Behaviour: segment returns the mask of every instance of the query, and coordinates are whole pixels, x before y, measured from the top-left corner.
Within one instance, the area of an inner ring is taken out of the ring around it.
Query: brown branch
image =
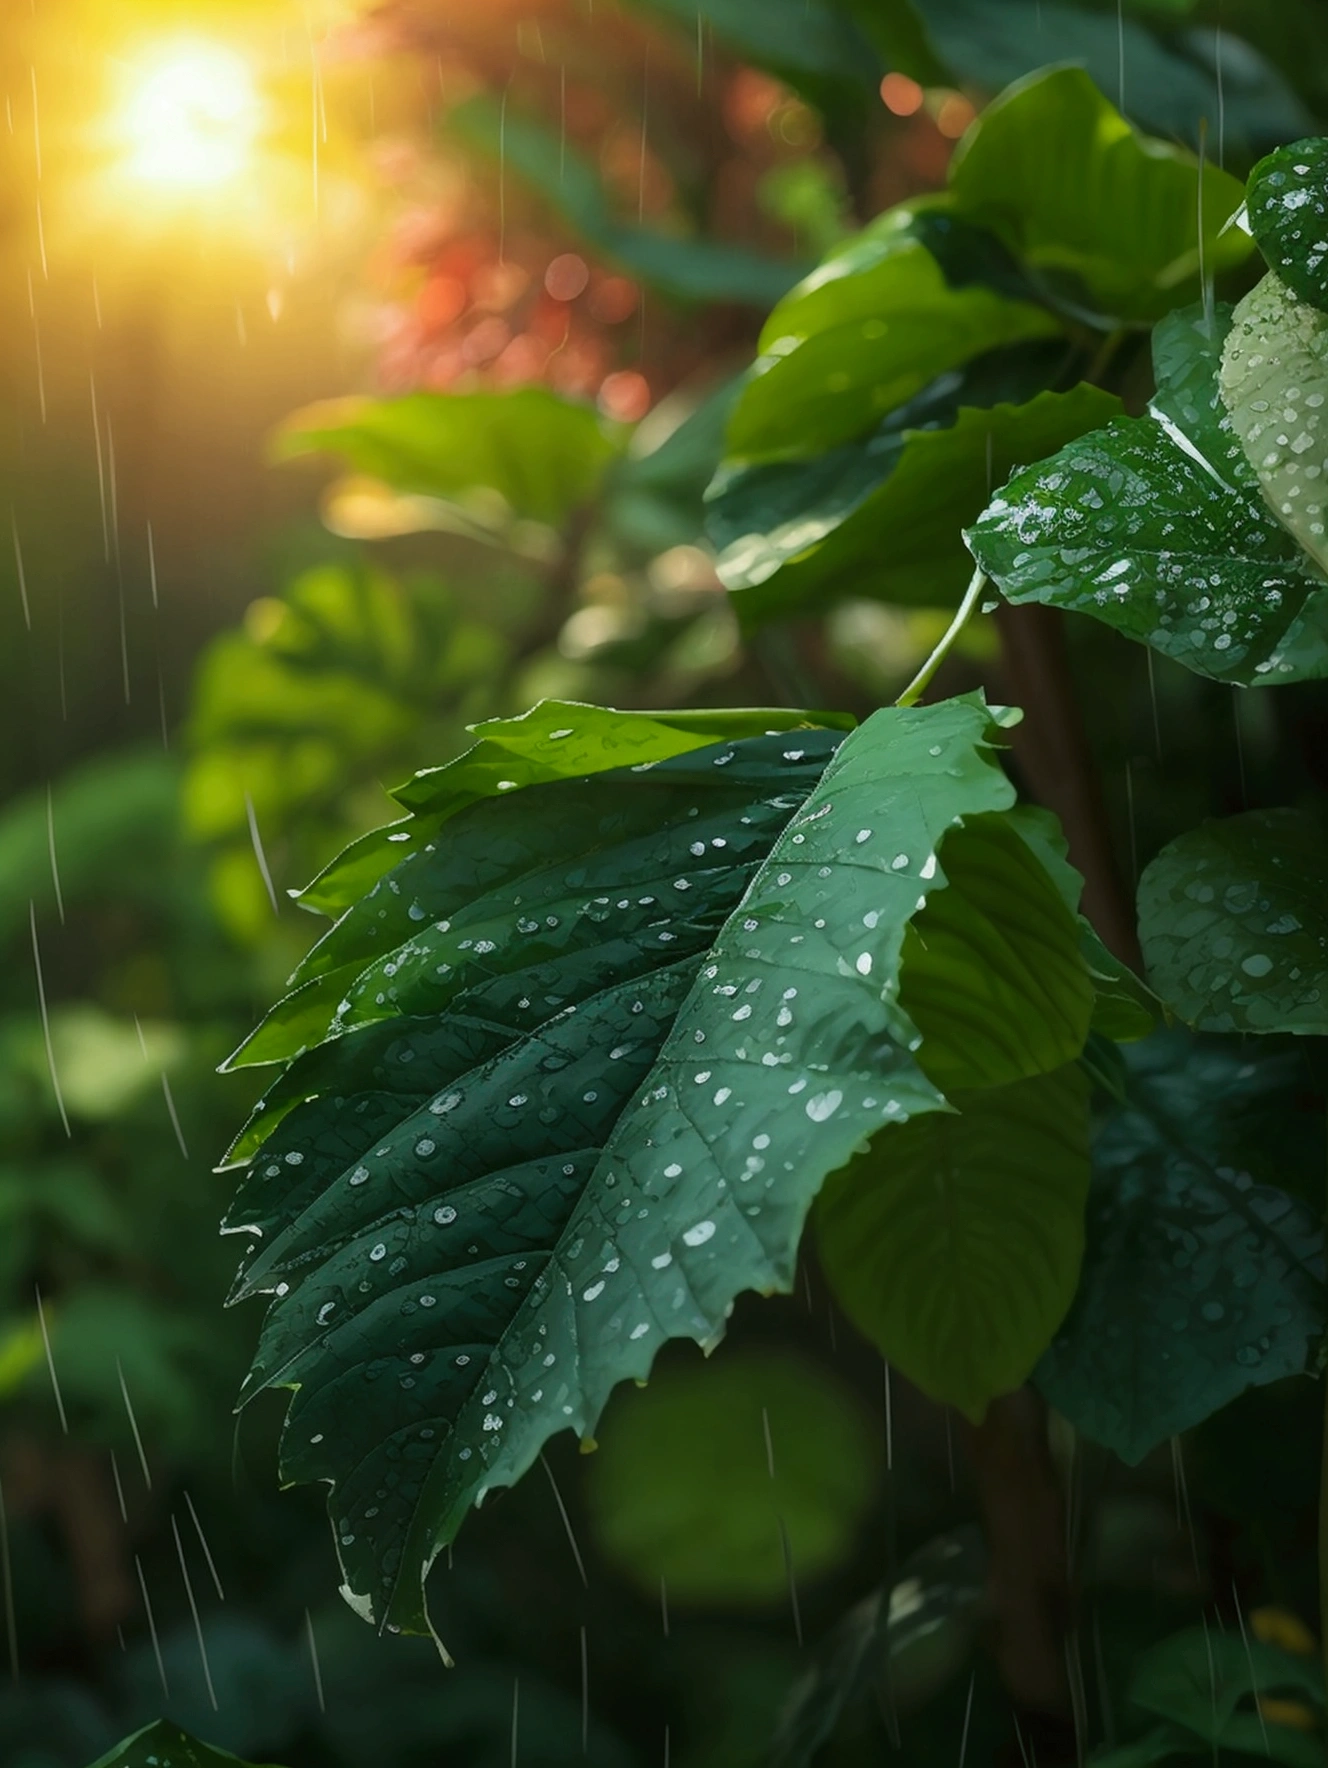
[[[1045,1404],[1027,1386],[993,1401],[981,1425],[963,1426],[962,1434],[974,1481],[989,1552],[988,1593],[993,1614],[991,1647],[1003,1680],[1017,1707],[1036,1713],[1065,1717],[1072,1711],[1065,1648],[1072,1617],[1064,1499],[1047,1442]]]

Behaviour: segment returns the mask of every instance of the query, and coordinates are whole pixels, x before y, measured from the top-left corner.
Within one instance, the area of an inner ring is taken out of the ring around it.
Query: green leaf
[[[1322,484],[1328,461],[1328,314],[1301,301],[1271,272],[1236,306],[1223,350],[1220,380],[1222,398],[1271,509],[1321,569],[1328,569],[1328,496]]]
[[[1289,1692],[1308,1697],[1321,1712],[1324,1706],[1323,1671],[1316,1658],[1298,1656],[1234,1630],[1195,1626],[1168,1637],[1150,1649],[1136,1666],[1128,1689],[1132,1704],[1180,1724],[1207,1743],[1237,1748],[1262,1740],[1255,1714],[1238,1712],[1241,1702],[1254,1696]],[[1279,1753],[1272,1759],[1293,1762],[1304,1758]],[[1283,1727],[1268,1726],[1269,1742]],[[1312,1760],[1321,1759],[1321,1746],[1316,1746]]]
[[[1260,498],[1242,448],[1223,410],[1217,386],[1218,352],[1230,316],[1223,310],[1209,321],[1196,309],[1171,315],[1154,333],[1154,363],[1159,386],[1147,417],[1118,419],[1009,481],[966,535],[971,552],[1009,601],[1035,601],[1088,614],[1204,675],[1238,683],[1287,678],[1280,649],[1307,598],[1324,580]]]
[[[258,1768],[258,1765],[243,1764],[240,1759],[227,1751],[199,1742],[168,1721],[160,1720],[135,1733],[92,1764],[90,1768],[227,1768]]]
[[[688,302],[728,302],[766,308],[784,296],[803,268],[712,239],[667,233],[616,219],[593,165],[540,124],[482,93],[450,109],[447,129],[501,164],[505,176],[516,175],[595,249],[660,293]]]
[[[1055,335],[1061,327],[1046,310],[982,284],[969,266],[946,274],[942,262],[944,230],[963,232],[962,224],[943,216],[922,217],[914,206],[891,210],[833,254],[776,306],[761,333],[758,355],[729,425],[728,454],[740,463],[808,457],[858,439],[943,374],[997,347]]]
[[[1328,140],[1318,137],[1280,147],[1255,165],[1247,184],[1247,208],[1250,227],[1267,262],[1283,283],[1303,301],[1328,311]]]
[[[1201,294],[1201,273],[1213,275],[1244,261],[1251,243],[1239,229],[1223,230],[1244,199],[1239,182],[1209,164],[1200,187],[1198,162],[1190,153],[1168,143],[1140,136],[1108,101],[1081,67],[1064,67],[1036,73],[1008,88],[980,116],[958,147],[949,176],[951,195],[966,217],[997,232],[1027,267],[1057,293],[1119,323],[1148,323]]]
[[[999,357],[990,364],[994,385],[985,387],[974,363],[957,389],[952,375],[894,413],[864,442],[847,444],[811,460],[724,469],[711,487],[708,531],[719,552],[717,567],[746,626],[768,619],[818,613],[847,596],[900,603],[953,605],[972,570],[960,533],[981,512],[993,484],[1111,417],[1120,409],[1116,398],[1084,384],[1065,394],[1035,390],[1055,371],[1044,352],[1036,347],[1022,377]],[[985,402],[1006,378],[1029,381],[1027,404]]]
[[[788,1602],[789,1562],[801,1584],[842,1564],[876,1495],[880,1439],[854,1398],[827,1369],[783,1353],[746,1351],[703,1364],[673,1365],[653,1377],[644,1391],[623,1390],[608,1408],[587,1473],[591,1522],[603,1553],[653,1599],[665,1579],[670,1601],[700,1605]]]
[[[451,814],[444,842],[424,838],[379,891],[378,905],[402,925],[365,956],[361,922],[343,922],[350,986],[331,972],[339,997],[332,1043],[298,1059],[284,1085],[305,1100],[279,1121],[249,1168],[227,1222],[253,1242],[235,1293],[274,1293],[248,1388],[295,1387],[282,1448],[285,1478],[327,1481],[349,1596],[381,1624],[425,1628],[421,1575],[485,1490],[517,1479],[557,1430],[591,1431],[613,1386],[647,1374],[657,1348],[671,1336],[714,1344],[737,1293],[789,1288],[804,1215],[823,1178],[878,1129],[944,1103],[921,1067],[923,1038],[901,1008],[907,924],[946,883],[937,848],[958,822],[1010,806],[1014,793],[995,762],[993,713],[974,698],[878,714],[849,737],[817,728],[748,738],[471,803],[459,811],[436,777],[420,791]],[[578,709],[605,747],[632,754],[632,721]],[[1043,993],[1034,987],[1019,1011],[1029,1049],[1039,1050]]]
[[[1001,1086],[1050,1072],[1078,1056],[1088,1035],[1094,990],[1081,950],[1075,915],[1032,845],[1024,839],[1012,813],[971,816],[945,839],[942,856],[949,889],[921,904],[906,934],[900,1004],[924,1038],[920,1059],[928,1075],[943,1091]]]
[[[1060,0],[914,0],[935,52],[949,67],[953,81],[990,92],[1052,63],[1072,62],[1084,68],[1101,91],[1122,96],[1125,112],[1140,126],[1168,139],[1180,139],[1197,148],[1206,121],[1210,136],[1219,110],[1217,66],[1223,70],[1223,118],[1228,152],[1238,144],[1254,151],[1314,126],[1312,116],[1277,69],[1249,42],[1224,28],[1219,45],[1211,28],[1165,34],[1118,12],[1113,5],[1095,11]],[[1119,93],[1122,63],[1125,76],[1124,94]]]
[[[1092,983],[1095,996],[1091,1028],[1098,1037],[1125,1044],[1144,1037],[1156,1028],[1162,1011],[1160,1002],[1146,984],[1107,948],[1078,908],[1085,879],[1068,861],[1068,845],[1055,814],[1041,808],[1022,804],[1009,814],[1009,822],[1034,853],[1078,922],[1080,952]]]
[[[1323,1121],[1297,1098],[1304,1077],[1293,1057],[1247,1056],[1226,1045],[1201,1043],[1177,1033],[1156,1037],[1127,1051],[1127,1100],[1102,1126],[1095,1140],[1083,1270],[1073,1309],[1038,1367],[1035,1384],[1081,1433],[1134,1465],[1167,1439],[1198,1424],[1246,1390],[1305,1370],[1325,1323],[1323,1235],[1317,1211],[1287,1192],[1295,1174],[1303,1194],[1319,1192],[1324,1158]]]
[[[479,491],[497,492],[516,515],[557,525],[593,496],[619,447],[593,409],[561,398],[544,388],[526,387],[509,391],[447,394],[416,392],[393,398],[349,397],[308,406],[283,422],[273,441],[277,459],[292,459],[316,453],[334,453],[356,472],[381,480],[396,490],[455,500]]]
[[[478,741],[442,767],[427,767],[392,794],[415,817],[430,817],[436,825],[481,799],[554,780],[569,780],[623,766],[642,767],[715,743],[816,727],[847,731],[855,721],[846,713],[794,713],[785,707],[703,708],[677,713],[622,713],[569,700],[544,700],[516,718],[491,718],[471,727]],[[299,897],[303,906],[328,915],[356,903],[387,869],[418,848],[420,830],[407,821],[374,831],[334,860]],[[301,977],[327,970],[327,941],[301,965]]]
[[[991,1400],[1025,1382],[1068,1309],[1074,1294],[1083,1243],[1083,1210],[1089,1182],[1088,1085],[1076,1064],[1032,1080],[967,1095],[951,1094],[956,1113],[928,1115],[880,1133],[850,1167],[829,1179],[817,1208],[817,1243],[826,1278],[844,1310],[889,1361],[925,1392],[979,1422]]]
[[[1291,808],[1253,812],[1206,823],[1169,843],[1144,871],[1139,886],[1139,930],[1150,982],[1178,1017],[1203,1031],[1254,1033],[1289,1032],[1318,1036],[1328,1032],[1328,838],[1319,819]]]

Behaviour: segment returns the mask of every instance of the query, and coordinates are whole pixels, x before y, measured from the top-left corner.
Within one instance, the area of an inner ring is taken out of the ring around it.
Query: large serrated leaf
[[[1154,358],[1158,389],[1146,418],[1120,418],[1010,481],[965,536],[977,561],[1011,602],[1037,601],[1090,615],[1203,675],[1237,683],[1284,680],[1306,672],[1306,659],[1289,664],[1280,651],[1307,598],[1324,587],[1324,578],[1265,503],[1218,391],[1219,352],[1230,321],[1229,309],[1208,316],[1194,309],[1171,315],[1154,333]]]
[[[515,1481],[559,1429],[589,1432],[613,1386],[645,1375],[668,1337],[714,1343],[739,1292],[789,1288],[804,1216],[823,1178],[877,1130],[945,1104],[923,1067],[925,1040],[900,1004],[908,924],[946,885],[944,839],[1014,799],[995,758],[993,713],[975,698],[877,714],[849,739],[821,728],[738,740],[597,776],[592,807],[584,779],[548,782],[454,812],[426,895],[401,893],[411,934],[343,989],[339,1037],[299,1058],[276,1087],[287,1115],[260,1106],[258,1150],[228,1222],[253,1238],[236,1293],[274,1293],[248,1389],[295,1387],[282,1448],[285,1478],[327,1481],[349,1598],[381,1624],[424,1630],[422,1574],[487,1488]],[[1042,980],[1017,1009],[1029,1062],[1044,1059]],[[488,870],[466,898],[467,828],[484,824]],[[1049,883],[1051,912],[1072,920]]]
[[[1139,935],[1152,985],[1178,1017],[1200,1030],[1215,1032],[1328,1034],[1328,837],[1319,818],[1290,808],[1250,812],[1201,825],[1168,844],[1145,869],[1139,884]]]
[[[1237,305],[1223,349],[1220,380],[1221,396],[1270,507],[1322,571],[1328,567],[1328,491],[1325,487],[1328,454],[1328,314],[1298,298],[1271,272]]]
[[[1247,184],[1247,207],[1250,227],[1267,262],[1289,289],[1315,307],[1328,310],[1328,139],[1310,138],[1277,149],[1254,166]]]
[[[1129,1050],[1126,1098],[1096,1136],[1084,1266],[1074,1306],[1035,1374],[1038,1387],[1081,1433],[1134,1464],[1170,1437],[1196,1425],[1246,1390],[1304,1370],[1325,1323],[1323,1232],[1316,1212],[1287,1190],[1318,1193],[1324,1157],[1323,1121],[1297,1096],[1304,1077],[1293,1057],[1254,1055],[1171,1032]]]
[[[958,1112],[921,1117],[875,1136],[869,1150],[829,1181],[817,1207],[817,1240],[822,1266],[840,1305],[890,1362],[927,1392],[979,1422],[991,1400],[1025,1381],[1071,1305],[1082,1251],[1084,1202],[1089,1183],[1088,1083],[1076,1065],[1011,1085],[951,1098]]]

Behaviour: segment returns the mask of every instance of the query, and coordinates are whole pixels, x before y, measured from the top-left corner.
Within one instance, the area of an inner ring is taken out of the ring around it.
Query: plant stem
[[[898,697],[895,703],[897,707],[909,707],[916,704],[939,668],[976,607],[988,580],[984,571],[979,567],[975,572],[951,623],[939,642],[918,673]]]
[[[1082,910],[1110,950],[1137,971],[1142,969],[1131,896],[1120,879],[1098,773],[1085,731],[1077,687],[1071,675],[1060,611],[1037,604],[1000,604],[995,617],[1001,637],[1007,690],[1013,703],[1023,708],[1025,719],[1013,732],[1012,749],[1033,798],[1058,815],[1068,841],[1070,862],[1085,876]]]

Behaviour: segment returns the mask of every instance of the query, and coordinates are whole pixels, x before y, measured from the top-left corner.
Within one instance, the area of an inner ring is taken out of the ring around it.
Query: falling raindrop
[[[47,1322],[43,1305],[40,1289],[36,1287],[35,1296],[39,1325],[44,1347],[52,1387],[63,1434],[68,1435],[69,1430],[67,1417],[55,1365]]]
[[[197,1604],[187,1566],[182,1542],[175,1517],[171,1516],[171,1526],[189,1606],[193,1619],[206,1688],[213,1711],[218,1711],[218,1702],[211,1676],[209,1662]]]

